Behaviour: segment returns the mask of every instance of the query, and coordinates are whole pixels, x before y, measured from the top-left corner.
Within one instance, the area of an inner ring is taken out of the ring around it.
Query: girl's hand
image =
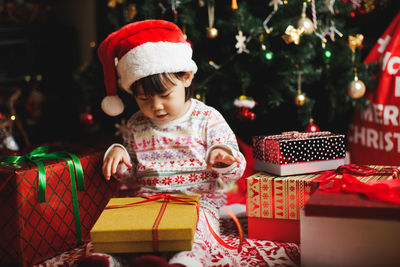
[[[235,162],[239,163],[241,161],[237,158],[233,157],[233,156],[230,151],[226,151],[228,150],[219,147],[214,149],[210,152],[209,157],[207,163],[207,171],[208,171],[215,165],[220,165],[217,167],[225,167],[230,165],[234,163]]]
[[[110,180],[111,175],[113,175],[117,172],[117,168],[120,163],[121,163],[125,164],[128,168],[132,168],[132,164],[130,162],[130,158],[122,148],[118,146],[114,146],[109,152],[103,162],[102,170],[103,174],[106,179],[106,180]]]

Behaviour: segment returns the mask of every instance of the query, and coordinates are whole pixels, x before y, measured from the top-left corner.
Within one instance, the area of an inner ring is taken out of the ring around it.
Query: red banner
[[[376,44],[367,57],[364,62],[366,64],[374,62],[378,62],[380,69],[378,76],[378,83],[375,90],[366,94],[366,99],[370,100],[370,105],[366,110],[360,111],[356,110],[354,116],[352,123],[350,124],[348,136],[348,147],[350,154],[352,163],[365,164],[400,165],[400,58],[400,11],[384,33],[378,40]]]

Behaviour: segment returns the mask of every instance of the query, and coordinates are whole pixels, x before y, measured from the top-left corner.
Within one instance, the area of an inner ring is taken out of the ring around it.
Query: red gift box
[[[271,240],[289,242],[299,242],[300,228],[299,224],[300,210],[304,205],[318,185],[318,183],[312,181],[321,174],[308,174],[288,176],[278,176],[262,172],[260,172],[246,178],[246,204],[248,220],[248,237],[254,239]]]
[[[250,217],[277,219],[282,219],[299,220],[300,209],[303,208],[305,203],[309,198],[313,190],[317,189],[318,183],[312,181],[320,176],[320,174],[308,174],[288,176],[278,176],[263,172],[259,172],[246,178],[246,189],[247,199],[246,203],[247,207],[247,216]]]
[[[325,266],[329,267],[340,266],[346,267],[361,266],[400,266],[400,205],[368,199],[363,195],[351,193],[324,193],[317,190],[310,198],[301,214],[301,260],[302,266]]]
[[[252,217],[248,217],[248,238],[253,239],[265,240],[287,242],[291,242],[300,243],[300,225],[299,220],[279,219],[273,219]]]
[[[282,176],[309,173],[327,170],[335,169],[339,166],[345,164],[345,136],[328,132],[312,132],[308,133],[292,132],[287,132],[279,135],[263,136],[253,136],[253,142],[254,166],[256,170],[263,171]]]
[[[1,231],[0,248],[0,264],[15,264],[27,266],[37,263],[77,246],[79,237],[77,233],[80,231],[82,241],[88,241],[90,230],[111,197],[116,187],[115,182],[107,182],[100,171],[104,152],[92,151],[78,154],[84,174],[84,191],[77,191],[77,197],[78,209],[74,208],[73,191],[71,187],[71,177],[67,160],[44,160],[44,164],[46,183],[45,202],[40,202],[38,189],[39,171],[38,166],[32,163],[23,163],[19,166],[0,166],[0,227]],[[76,184],[72,182],[72,187]]]

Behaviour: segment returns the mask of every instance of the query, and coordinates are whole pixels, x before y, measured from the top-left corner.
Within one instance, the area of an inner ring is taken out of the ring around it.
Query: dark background
[[[55,142],[64,144],[75,143],[92,146],[104,146],[113,141],[115,129],[114,124],[119,122],[122,117],[112,118],[103,114],[100,109],[100,102],[105,93],[102,77],[102,71],[98,68],[96,50],[85,47],[92,40],[98,45],[114,28],[109,19],[110,11],[106,1],[86,1],[83,9],[81,1],[36,1],[45,11],[33,22],[29,22],[30,12],[20,14],[20,21],[10,19],[3,8],[0,14],[0,113],[10,116],[6,99],[15,89],[20,89],[22,94],[16,103],[17,116],[28,136],[31,146]],[[230,119],[228,121],[238,136],[249,143],[252,135],[267,134],[302,129],[303,125],[296,119],[296,105],[288,103],[266,114],[258,114],[256,122]],[[365,37],[362,57],[365,57],[376,41],[388,26],[399,10],[397,1],[386,1],[386,6],[368,14],[358,16],[354,19],[349,17],[346,23],[352,27],[358,27]],[[81,116],[85,111],[85,94],[77,84],[74,75],[88,63],[92,74],[96,74],[91,80],[93,89],[91,103],[98,108],[88,111],[94,118],[93,124],[89,125],[83,121]],[[37,75],[43,76],[38,86],[45,98],[40,106],[41,116],[32,125],[27,122],[31,116],[27,108],[27,103],[31,91],[35,83]],[[349,113],[338,117],[333,121],[319,121],[318,124],[322,130],[329,129],[344,134],[353,115]],[[217,94],[207,98],[207,104],[214,106],[227,116]],[[26,146],[20,130],[14,125],[12,134],[22,149]],[[91,20],[85,17],[89,7],[94,15]],[[135,111],[135,106],[127,108],[125,115]],[[121,97],[127,101],[132,100],[122,93]],[[81,55],[83,51],[87,51],[85,55]]]

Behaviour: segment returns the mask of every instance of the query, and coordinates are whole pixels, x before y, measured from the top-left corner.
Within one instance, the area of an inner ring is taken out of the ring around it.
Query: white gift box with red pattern
[[[255,170],[268,172],[280,176],[293,175],[316,172],[335,169],[341,165],[345,164],[345,135],[341,134],[334,134],[328,131],[314,132],[294,132],[286,132],[279,135],[261,136],[253,136],[253,143],[254,165]]]

